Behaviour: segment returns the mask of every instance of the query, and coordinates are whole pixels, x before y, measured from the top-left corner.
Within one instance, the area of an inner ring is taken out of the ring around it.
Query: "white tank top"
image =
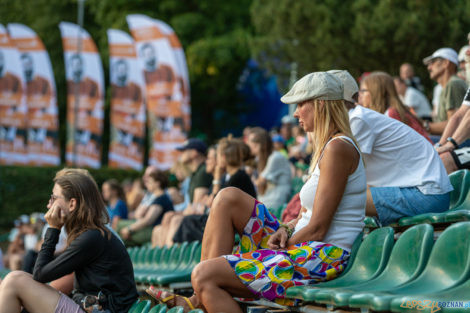
[[[322,242],[334,245],[350,251],[353,243],[358,234],[362,231],[364,224],[366,200],[366,177],[364,165],[361,156],[356,169],[353,173],[349,175],[343,196],[334,216],[329,229]],[[320,174],[318,163],[311,175],[300,191],[300,197],[301,205],[307,209],[302,215],[295,228],[295,233],[304,227],[308,225],[311,217]],[[345,136],[339,136],[330,140],[325,146],[333,140],[340,138],[347,140],[359,151],[353,140]],[[316,209],[321,211],[321,208]]]

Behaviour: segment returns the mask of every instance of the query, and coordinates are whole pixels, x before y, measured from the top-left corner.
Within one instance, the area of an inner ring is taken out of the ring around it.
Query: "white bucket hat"
[[[332,70],[328,71],[328,73],[333,75],[339,79],[343,84],[344,91],[343,95],[343,99],[350,102],[354,103],[356,102],[353,98],[354,95],[359,92],[359,88],[357,82],[347,70]]]
[[[298,103],[311,99],[326,100],[343,100],[343,85],[340,80],[333,75],[326,72],[315,72],[307,75],[297,81],[291,89],[281,99],[282,102],[287,104]]]

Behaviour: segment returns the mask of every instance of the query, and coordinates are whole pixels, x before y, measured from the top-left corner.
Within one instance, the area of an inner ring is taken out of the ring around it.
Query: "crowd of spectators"
[[[345,70],[312,73],[300,79],[281,100],[286,103],[298,104],[294,117],[284,116],[279,127],[268,130],[258,127],[246,127],[240,139],[229,135],[216,141],[211,147],[198,138],[191,138],[177,149],[182,152],[170,171],[164,171],[153,166],[147,167],[141,179],[120,181],[111,178],[103,183],[99,200],[106,206],[106,213],[100,213],[101,205],[90,205],[98,216],[107,217],[98,223],[72,213],[68,213],[82,225],[109,235],[113,246],[132,246],[150,243],[152,247],[170,246],[176,242],[199,240],[205,243],[201,266],[196,272],[194,287],[204,293],[204,286],[219,283],[200,271],[223,276],[236,269],[236,264],[257,259],[243,254],[250,252],[243,244],[249,241],[251,247],[277,250],[286,247],[287,242],[294,245],[312,241],[334,244],[342,251],[337,264],[345,264],[354,235],[362,228],[365,215],[374,217],[380,225],[388,225],[403,217],[429,212],[441,212],[448,209],[452,187],[447,174],[470,166],[470,91],[468,87],[470,73],[470,49],[464,45],[459,54],[451,48],[441,48],[422,60],[431,79],[437,83],[432,92],[424,89],[411,64],[405,62],[399,69],[399,77],[378,71],[362,74],[359,83]],[[1,266],[34,274],[34,278],[44,282],[74,275],[87,287],[90,283],[73,269],[41,276],[38,261],[44,267],[58,259],[83,242],[76,227],[51,217],[52,204],[62,196],[54,192],[48,206],[49,212],[19,216],[10,235],[8,248],[3,253]],[[59,191],[57,184],[71,184],[60,176],[85,181],[94,195],[94,181],[86,171],[71,169],[56,175],[54,190]],[[271,228],[265,241],[256,242],[243,223],[258,223],[260,213]],[[282,293],[267,294],[262,285],[255,291],[249,284],[241,285],[237,282],[232,287],[272,300],[282,299]],[[204,299],[196,295],[182,302],[216,308],[221,299]],[[234,233],[247,237],[235,254],[230,256]],[[270,220],[270,211],[287,204],[280,225],[277,219]],[[73,277],[66,279],[58,290],[72,290]],[[295,179],[305,183],[301,190],[293,187]],[[231,267],[221,266],[219,256],[224,256]],[[213,223],[231,225],[231,230],[221,229]],[[319,213],[321,204],[328,213],[325,217]],[[121,306],[126,307],[130,304],[129,296]],[[0,298],[4,295],[6,287],[0,287]],[[229,210],[237,210],[241,215],[234,216]],[[84,260],[74,265],[89,266]],[[312,249],[324,249],[320,246],[310,244]],[[308,235],[304,229],[310,229],[314,235]],[[341,273],[343,266],[333,269]],[[431,101],[425,96],[433,94]],[[256,208],[249,207],[252,200]]]

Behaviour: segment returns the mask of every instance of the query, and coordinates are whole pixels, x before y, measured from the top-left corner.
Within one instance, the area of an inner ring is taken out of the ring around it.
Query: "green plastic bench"
[[[389,311],[392,300],[406,296],[440,293],[457,286],[468,280],[470,276],[470,222],[461,222],[448,227],[440,236],[437,240],[432,250],[427,264],[423,271],[416,279],[386,291],[370,292],[364,292],[358,293],[352,296],[349,301],[349,306],[353,308],[367,309],[377,311]]]
[[[181,251],[181,244],[175,244],[170,247],[163,250],[161,254],[160,259],[149,272],[145,282],[152,284],[156,283],[155,279],[159,275],[157,274],[168,272],[168,268],[169,268],[173,258],[177,255],[179,256]]]
[[[158,304],[152,308],[149,312],[150,313],[165,313],[167,310],[167,306],[164,304]]]
[[[423,224],[414,226],[403,233],[396,242],[393,248],[387,265],[382,273],[375,278],[366,282],[342,288],[334,288],[322,290],[315,295],[315,302],[340,307],[347,306],[351,296],[358,292],[371,291],[380,291],[392,289],[415,279],[424,269],[429,257],[433,244],[433,227],[427,224]]]
[[[386,265],[393,246],[394,238],[394,230],[390,227],[384,227],[375,230],[366,237],[360,246],[355,260],[350,269],[347,273],[333,280],[308,286],[298,286],[287,289],[286,294],[287,298],[301,299],[306,302],[310,302],[314,301],[315,294],[323,288],[338,287],[344,287],[364,282],[372,279],[376,277],[382,272]]]
[[[137,300],[136,303],[134,303],[130,310],[129,309],[128,313],[148,313],[150,309],[151,303],[151,301],[149,300],[143,300],[141,301]]]

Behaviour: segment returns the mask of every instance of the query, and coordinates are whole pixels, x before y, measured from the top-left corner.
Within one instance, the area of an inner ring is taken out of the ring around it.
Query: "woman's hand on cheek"
[[[45,218],[50,227],[53,228],[61,229],[65,222],[65,214],[62,208],[60,208],[58,203],[56,202],[55,202],[45,215]]]

